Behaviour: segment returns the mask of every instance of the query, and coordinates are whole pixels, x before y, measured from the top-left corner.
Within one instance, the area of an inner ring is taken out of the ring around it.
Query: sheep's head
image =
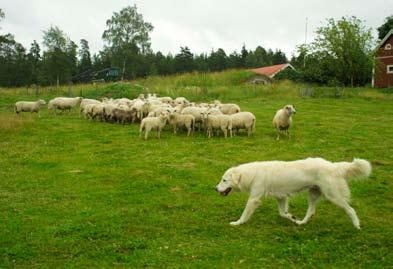
[[[290,116],[293,114],[296,114],[296,111],[294,106],[292,105],[286,105],[284,108],[287,114]]]
[[[202,118],[203,120],[204,118],[204,120],[208,118],[208,116],[212,113],[209,111],[205,111],[200,113]]]
[[[39,105],[45,105],[46,104],[45,100],[39,99],[41,100],[38,100]]]

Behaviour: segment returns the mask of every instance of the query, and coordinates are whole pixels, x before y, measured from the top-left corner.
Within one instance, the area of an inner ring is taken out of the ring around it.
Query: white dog
[[[360,229],[360,223],[355,211],[349,204],[350,192],[346,180],[353,178],[363,178],[368,177],[371,173],[371,166],[368,161],[360,159],[354,159],[353,162],[341,162],[333,163],[321,158],[307,158],[309,159],[288,162],[280,161],[253,162],[244,164],[228,169],[224,174],[216,189],[219,193],[225,196],[233,189],[251,193],[250,194],[247,204],[239,220],[229,223],[232,225],[239,225],[247,222],[259,204],[261,197],[270,196],[276,197],[280,216],[287,218],[299,225],[307,223],[315,212],[315,207],[317,202],[322,194],[330,201],[343,209],[351,219],[355,227]],[[309,197],[308,201],[309,205],[306,215],[303,220],[298,220],[288,212],[288,196],[305,189],[309,189]]]

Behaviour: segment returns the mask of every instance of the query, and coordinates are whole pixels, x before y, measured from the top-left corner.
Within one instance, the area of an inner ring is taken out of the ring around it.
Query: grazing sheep
[[[70,110],[81,102],[83,98],[81,97],[70,98],[66,97],[57,97],[49,101],[48,105],[48,109],[53,110],[59,110],[63,111],[66,110]]]
[[[169,115],[169,124],[172,125],[174,132],[175,136],[178,128],[185,127],[187,130],[187,136],[190,136],[191,132],[193,133],[194,132],[195,124],[195,118],[193,115],[187,114],[181,114],[174,112]]]
[[[140,130],[140,135],[142,138],[142,132],[145,131],[145,135],[144,138],[147,139],[148,135],[151,130],[157,130],[157,136],[159,140],[160,138],[160,133],[161,131],[165,126],[168,119],[168,113],[164,112],[163,112],[157,117],[149,117],[145,118],[141,121]]]
[[[218,104],[218,106],[222,113],[228,115],[237,113],[241,111],[240,107],[236,104],[233,104],[230,103],[226,104]]]
[[[121,106],[115,107],[112,112],[113,118],[116,122],[123,124],[132,122],[133,116],[133,110],[128,107],[129,106],[122,105]]]
[[[256,118],[254,114],[250,112],[238,112],[240,113],[231,114],[230,116],[232,121],[232,125],[233,133],[236,134],[239,130],[240,129],[245,129],[249,137],[254,130],[255,130],[255,126]]]
[[[15,103],[14,108],[15,113],[19,114],[21,112],[29,112],[33,113],[33,112],[37,113],[40,118],[40,116],[39,111],[42,105],[44,105],[47,103],[43,100],[41,99],[34,102],[28,101],[19,101]]]
[[[282,131],[286,133],[288,137],[289,138],[290,138],[289,129],[292,123],[292,115],[296,113],[295,107],[291,105],[286,105],[285,107],[277,111],[273,119],[273,125],[276,129],[277,131],[277,140],[281,139],[280,138],[280,134]]]
[[[228,115],[211,115],[211,112],[207,111],[206,111],[202,113],[201,114],[204,120],[208,135],[209,139],[211,137],[212,133],[215,129],[220,130],[224,133],[225,139],[227,136],[228,130],[231,138],[232,136],[232,121],[230,116]]]

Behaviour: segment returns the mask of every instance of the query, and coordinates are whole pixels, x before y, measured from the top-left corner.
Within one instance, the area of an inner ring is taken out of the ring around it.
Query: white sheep
[[[221,130],[224,134],[225,138],[227,138],[227,134],[229,130],[230,137],[232,137],[232,121],[230,116],[221,114],[216,115],[212,115],[210,111],[206,111],[202,113],[201,112],[207,131],[209,139],[210,138],[214,130]]]
[[[195,124],[195,118],[193,115],[187,114],[180,114],[176,112],[174,112],[169,115],[169,124],[173,127],[174,133],[175,134],[177,133],[177,129],[183,127],[185,127],[187,130],[187,136],[190,136],[191,132],[193,133],[194,132]]]
[[[222,113],[228,115],[237,113],[241,111],[240,107],[236,104],[226,103],[228,104],[218,104],[218,106]]]
[[[81,102],[83,98],[81,97],[70,98],[68,97],[57,97],[49,101],[48,105],[48,109],[53,110],[59,110],[63,111],[66,110],[70,110]]]
[[[297,113],[296,112],[295,107],[292,105],[286,105],[285,107],[277,111],[273,119],[273,126],[276,128],[277,132],[277,140],[281,139],[280,138],[280,134],[282,131],[286,133],[288,137],[289,138],[290,138],[289,129],[292,123],[292,115]]]
[[[156,130],[158,139],[160,139],[160,135],[161,131],[165,126],[168,119],[168,114],[169,113],[163,112],[157,117],[149,117],[145,118],[141,121],[140,130],[139,129],[141,138],[142,136],[143,131],[145,131],[145,135],[144,138],[147,139],[148,135],[151,130]]]
[[[47,103],[43,100],[41,99],[34,102],[28,101],[19,101],[15,103],[14,108],[15,113],[19,114],[21,112],[29,112],[33,113],[34,112],[38,114],[38,117],[40,117],[39,111],[42,105],[44,105]]]
[[[195,107],[185,107],[181,112],[181,114],[188,114],[193,115],[195,119],[195,123],[199,123],[199,129],[200,131],[203,126],[203,114],[206,110],[207,112],[207,108]]]
[[[183,104],[184,105],[188,105],[190,102],[184,97],[177,97],[174,101],[175,105],[179,105]]]
[[[85,98],[81,101],[80,106],[80,114],[88,115],[87,114],[89,113],[84,113],[84,111],[87,105],[92,104],[100,104],[101,102],[97,100],[93,99],[85,99]]]
[[[248,132],[247,133],[249,137],[254,130],[255,130],[255,126],[256,118],[254,114],[250,112],[240,112],[234,114],[228,115],[231,116],[233,133],[236,134],[239,130],[240,129],[244,129]]]

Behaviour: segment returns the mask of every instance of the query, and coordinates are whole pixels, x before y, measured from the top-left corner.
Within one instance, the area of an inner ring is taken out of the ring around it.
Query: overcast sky
[[[48,29],[50,25],[59,26],[71,39],[77,43],[83,38],[88,40],[92,52],[98,52],[103,46],[101,36],[105,28],[105,23],[111,16],[114,11],[118,11],[125,6],[136,4],[139,12],[143,14],[145,21],[151,22],[154,27],[151,37],[153,50],[176,54],[181,46],[188,46],[194,53],[209,52],[213,49],[223,48],[228,54],[234,50],[240,51],[241,46],[245,43],[248,49],[254,49],[258,44],[266,48],[281,49],[290,57],[297,45],[305,42],[305,21],[308,16],[308,42],[313,39],[315,29],[323,23],[326,18],[337,18],[349,15],[354,15],[365,21],[366,25],[375,29],[383,23],[385,17],[393,14],[393,0],[375,0],[371,1],[357,0],[299,0],[295,1],[274,0],[270,1],[256,0],[160,0],[138,0],[134,1],[114,0],[0,0],[0,7],[5,13],[6,17],[1,24],[1,33],[11,33],[15,35],[16,40],[28,48],[33,40],[37,40],[42,45],[42,31]]]

